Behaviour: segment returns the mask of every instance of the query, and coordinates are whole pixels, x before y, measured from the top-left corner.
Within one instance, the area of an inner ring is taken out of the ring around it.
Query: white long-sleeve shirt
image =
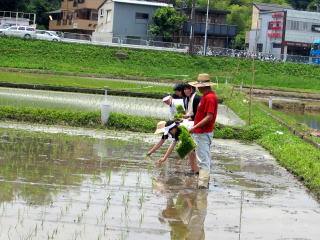
[[[184,107],[184,103],[183,99],[172,99],[172,102],[170,106],[169,104],[170,116],[170,120],[173,120],[174,118],[174,114],[178,113],[177,112],[176,108],[179,104],[180,105],[184,108],[182,109],[186,109]]]

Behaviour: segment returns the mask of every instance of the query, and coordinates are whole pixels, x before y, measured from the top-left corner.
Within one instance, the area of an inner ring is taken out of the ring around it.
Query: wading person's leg
[[[211,160],[210,151],[213,135],[213,133],[202,133],[200,134],[194,134],[194,139],[197,145],[196,150],[196,154],[198,162],[199,167],[200,169],[199,174],[198,187],[201,188],[208,188],[210,175],[211,164]]]
[[[199,173],[199,168],[197,162],[196,154],[195,151],[191,151],[189,154],[188,159],[189,157],[189,163],[191,167],[193,173]]]

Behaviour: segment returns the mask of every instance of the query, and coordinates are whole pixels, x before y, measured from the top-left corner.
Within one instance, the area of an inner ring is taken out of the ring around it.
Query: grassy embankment
[[[24,73],[12,72],[6,72],[0,71],[0,82],[31,84],[47,85],[51,86],[66,87],[84,88],[95,89],[102,89],[106,86],[111,90],[127,91],[140,93],[144,93],[161,94],[171,92],[172,88],[167,86],[140,81],[115,80],[105,79],[90,78],[80,77],[64,76],[41,74]]]
[[[218,82],[225,82],[225,76],[230,76],[229,82],[238,84],[242,82],[249,86],[251,73],[251,61],[245,59],[192,56],[177,53],[160,51],[138,50],[86,45],[56,43],[41,41],[26,41],[15,39],[0,38],[0,67],[6,67],[36,69],[47,70],[58,72],[91,73],[114,75],[115,76],[125,76],[160,78],[188,80],[193,80],[198,73],[205,72],[218,76]],[[273,63],[256,61],[256,75],[255,86],[259,86],[300,90],[300,89],[316,91],[320,92],[320,66],[290,63]],[[118,52],[123,52],[128,54],[128,59],[124,60],[120,60],[114,55]],[[77,83],[78,79],[69,79],[70,82],[62,84],[72,84]],[[39,81],[40,84],[52,84],[52,82],[43,80]],[[213,77],[214,82],[217,79]]]
[[[249,137],[271,152],[271,153],[277,160],[280,164],[291,172],[296,176],[320,199],[320,151],[293,134],[289,131],[287,127],[281,126],[279,123],[268,116],[269,109],[263,104],[258,102],[253,105],[253,112],[252,125],[243,128],[247,130],[242,134]],[[226,104],[230,106],[242,119],[248,120],[248,103],[244,102],[241,95],[238,95],[233,98],[226,101]],[[228,129],[225,130],[229,132],[229,136],[240,134]],[[288,117],[286,121],[290,121]]]

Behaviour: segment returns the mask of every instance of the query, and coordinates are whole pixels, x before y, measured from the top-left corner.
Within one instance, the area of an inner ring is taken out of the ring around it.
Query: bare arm
[[[163,158],[160,158],[158,162],[161,163],[162,163],[167,160],[167,159],[171,154],[173,151],[175,147],[175,144],[171,144],[168,149]]]
[[[153,146],[147,153],[146,155],[150,155],[160,148],[162,146],[165,141],[165,139],[160,139],[160,141]]]
[[[191,133],[193,133],[195,129],[200,128],[204,126],[210,122],[213,118],[213,113],[207,113],[205,117],[206,118],[204,118],[197,124],[192,128],[188,131]]]

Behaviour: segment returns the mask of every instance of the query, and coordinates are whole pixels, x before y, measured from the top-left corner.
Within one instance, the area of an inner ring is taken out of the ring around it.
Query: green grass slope
[[[18,39],[0,38],[0,66],[5,67],[39,69],[61,72],[88,73],[97,73],[121,76],[126,76],[179,79],[190,80],[194,79],[199,73],[207,72],[213,75],[212,80],[216,81],[225,82],[224,76],[230,76],[229,82],[236,83],[243,82],[246,86],[250,83],[252,68],[252,60],[220,57],[213,57],[191,56],[183,54],[163,51],[138,50],[110,47],[86,45],[57,43],[42,41],[26,41]],[[303,89],[320,90],[320,66],[312,65],[289,63],[273,63],[256,61],[255,66],[256,76],[255,85],[258,86]],[[120,60],[114,55],[118,52],[123,52],[128,54],[128,59],[124,60]],[[217,80],[214,76],[218,76]]]

